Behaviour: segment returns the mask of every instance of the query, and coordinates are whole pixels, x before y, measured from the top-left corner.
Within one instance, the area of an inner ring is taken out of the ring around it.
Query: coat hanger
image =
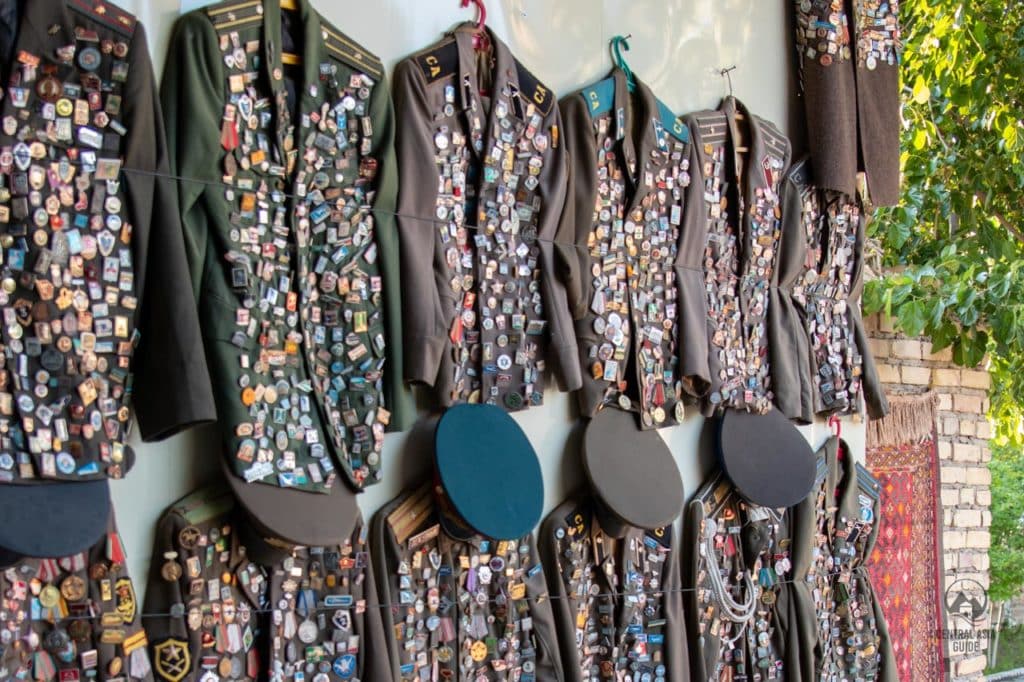
[[[731,78],[731,72],[737,69],[736,65],[723,68],[718,73],[726,80],[728,88],[728,97],[734,98],[733,86]],[[745,154],[750,150],[744,143],[746,142],[744,134],[741,131],[740,138],[737,142],[736,150],[737,154]],[[734,119],[739,122],[745,121],[746,117],[742,112],[738,111],[734,114]]]
[[[486,51],[490,49],[490,40],[485,28],[487,13],[486,7],[483,0],[461,0],[460,6],[463,8],[469,7],[471,3],[477,7],[478,13],[476,32],[473,39],[473,48],[479,51]]]
[[[629,51],[630,47],[627,40],[631,38],[631,34],[624,36],[619,35],[612,38],[610,44],[613,65],[621,69],[624,73],[626,77],[629,92],[634,92],[636,87],[634,75],[622,55],[622,50]]]

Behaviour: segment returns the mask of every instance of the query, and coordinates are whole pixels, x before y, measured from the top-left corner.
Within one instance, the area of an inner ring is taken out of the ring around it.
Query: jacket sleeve
[[[568,162],[566,189],[566,198],[556,236],[557,273],[565,288],[568,303],[573,319],[578,320],[586,314],[589,290],[585,283],[588,262],[587,237],[591,229],[596,193],[595,185],[597,162],[596,151],[591,131],[592,123],[584,101],[577,93],[561,100],[560,109],[564,127],[563,136]]]
[[[802,187],[790,176],[783,182],[781,235],[778,247],[778,263],[769,292],[768,329],[771,373],[776,407],[788,418],[807,423],[813,420],[813,407],[811,398],[810,351],[804,319],[793,297],[793,289],[803,275],[807,246],[805,237]]]
[[[183,608],[180,615],[172,615],[176,606],[184,605],[186,600],[181,588],[181,580],[167,581],[160,573],[165,560],[164,554],[175,550],[174,538],[180,529],[176,516],[166,513],[160,520],[156,530],[144,601],[144,613],[149,614],[145,626],[153,661],[159,661],[157,646],[166,647],[172,640],[189,652],[193,662],[201,649],[198,633],[192,636],[187,628]],[[162,667],[156,666],[156,679],[173,682],[172,676],[161,674]]]
[[[524,567],[526,571],[525,579],[529,604],[529,612],[533,628],[533,638],[537,646],[536,677],[537,682],[564,682],[565,678],[557,634],[552,603],[548,590],[537,549],[535,538],[532,534],[526,539],[531,550],[530,556],[539,559],[534,567]]]
[[[684,615],[680,556],[681,550],[678,533],[673,526],[670,530],[672,534],[672,548],[666,563],[663,584],[665,604],[664,609],[666,621],[665,636],[666,667],[667,669],[666,682],[689,682],[690,672],[687,626]]]
[[[378,608],[381,614],[381,624],[384,648],[384,655],[388,658],[386,670],[390,673],[390,680],[401,680],[399,672],[400,667],[394,623],[395,612],[392,600],[391,586],[392,576],[397,573],[391,570],[394,541],[387,529],[386,519],[398,502],[385,505],[372,518],[370,530],[370,552],[373,569]],[[388,679],[386,674],[379,679]]]
[[[557,643],[562,656],[567,682],[583,682],[580,670],[579,654],[575,638],[575,621],[561,568],[560,544],[555,531],[564,526],[561,520],[570,512],[570,504],[563,504],[550,513],[541,526],[538,547],[547,582],[557,634]]]
[[[707,300],[706,296],[703,265],[708,229],[703,189],[704,179],[695,145],[692,141],[689,147],[689,163],[690,183],[684,192],[683,221],[680,232],[680,242],[675,269],[678,292],[678,324],[679,372],[684,390],[691,401],[697,401],[705,396],[711,385],[709,361]],[[695,126],[691,120],[687,118],[692,140]]]
[[[555,145],[555,139],[564,132],[558,107],[553,107],[548,122],[552,140],[538,190],[542,202],[538,230],[542,275],[541,286],[549,326],[551,343],[549,353],[556,358],[565,391],[574,391],[582,388],[582,381],[572,313],[568,299],[565,283],[560,278],[556,260],[556,246],[563,209],[566,202],[566,184],[569,174],[569,159],[565,142],[560,140]],[[564,251],[557,259],[565,260]]]
[[[368,560],[363,572],[364,580],[362,595],[366,605],[365,611],[362,615],[361,642],[362,649],[360,679],[369,681],[388,679],[391,672],[391,665],[384,628],[384,610],[381,606],[374,573],[372,538],[363,545],[368,553]],[[364,526],[361,520],[355,533],[372,533],[372,525]]]
[[[443,353],[447,344],[447,326],[435,273],[435,244],[437,227],[434,223],[437,174],[430,131],[425,124],[431,120],[426,88],[413,60],[407,60],[396,66],[394,78],[394,104],[398,125],[395,145],[399,176],[397,223],[400,247],[403,294],[402,299],[405,375],[407,381],[433,386],[437,379]]]
[[[141,304],[139,327],[141,335],[135,361],[135,402],[143,441],[161,440],[191,426],[214,421],[216,417],[208,371],[203,350],[195,301],[185,284],[189,277],[174,184],[168,175],[171,170],[162,117],[144,29],[139,25],[132,45],[131,66],[124,94],[126,127],[133,133],[128,138],[125,159],[127,192],[133,218],[137,261],[136,277]]]
[[[858,236],[855,254],[858,261],[853,276],[853,283],[848,302],[848,310],[856,342],[862,358],[862,389],[868,415],[871,420],[879,419],[889,414],[889,404],[882,388],[863,323],[861,309],[861,299],[863,288],[863,272],[864,262],[863,258],[864,240],[866,232],[866,219],[862,216],[858,229]]]
[[[402,431],[410,427],[415,415],[415,408],[410,391],[405,386],[402,326],[402,296],[400,270],[399,241],[395,213],[397,205],[399,173],[395,151],[395,116],[386,78],[382,77],[372,93],[371,110],[374,114],[374,149],[371,155],[378,160],[380,168],[378,175],[374,205],[377,242],[384,288],[385,325],[387,334],[387,362],[385,390],[386,406],[392,412],[388,431]]]

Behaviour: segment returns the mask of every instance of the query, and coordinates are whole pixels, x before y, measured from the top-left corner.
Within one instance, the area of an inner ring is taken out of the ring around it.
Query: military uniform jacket
[[[372,525],[372,550],[383,609],[394,680],[522,682],[563,682],[564,676],[553,613],[533,535],[514,540],[493,540],[474,535],[463,540],[455,539],[442,527],[430,487],[404,493],[377,512]]]
[[[686,627],[683,618],[678,549],[674,543],[674,531],[671,527],[648,531],[631,527],[623,538],[614,539],[603,532],[587,499],[566,501],[549,515],[541,529],[540,549],[547,575],[568,682],[596,682],[628,674],[635,680],[647,679],[674,682],[689,680]]]
[[[724,473],[717,472],[697,493],[691,502],[687,520],[688,544],[692,556],[683,571],[691,633],[696,633],[697,644],[691,651],[693,678],[705,682],[717,682],[724,679],[771,680],[800,679],[787,664],[787,643],[795,629],[794,601],[789,583],[793,566],[790,556],[790,520],[787,512],[753,505],[743,501]]]
[[[718,109],[700,112],[687,117],[694,138],[703,184],[706,241],[702,241],[707,319],[709,391],[704,409],[707,416],[726,408],[746,409],[762,413],[770,409],[773,396],[769,367],[768,342],[769,288],[778,255],[778,244],[781,232],[781,187],[791,156],[789,142],[772,123],[751,114],[741,102],[729,96]],[[746,130],[747,152],[740,154],[737,149],[741,126]]]
[[[400,337],[397,241],[392,214],[397,175],[393,154],[394,121],[381,63],[321,18],[305,0],[299,1],[301,67],[287,74],[282,65],[281,13],[275,0],[260,3],[226,2],[189,13],[177,23],[162,85],[173,171],[180,177],[179,192],[190,265],[226,448],[237,474],[247,480],[322,492],[334,483],[336,465],[356,488],[379,481],[382,438],[388,426],[401,428],[404,415],[399,353],[395,345]]]
[[[580,380],[572,322],[562,281],[554,273],[554,239],[565,199],[567,164],[556,95],[529,73],[502,42],[491,34],[493,61],[488,69],[479,69],[471,33],[464,27],[396,66],[394,98],[399,122],[397,148],[401,177],[399,197],[407,379],[433,387],[440,403],[488,402],[513,411],[542,402],[543,375],[549,359],[556,359],[568,390],[579,389]]]
[[[866,220],[860,204],[844,194],[815,187],[808,161],[795,164],[784,185],[784,221],[780,260],[773,289],[770,319],[772,368],[778,408],[789,417],[811,422],[814,414],[856,414],[864,403],[871,418],[880,418],[888,412],[888,403],[881,388],[861,318],[860,299],[863,286],[863,250]]]
[[[30,680],[42,682],[76,682],[98,678],[107,682],[142,682],[154,680],[147,650],[147,641],[133,583],[127,573],[122,546],[112,514],[108,530],[89,551],[58,559],[21,559],[11,566],[0,569],[0,593],[4,596],[0,612],[0,678],[7,680]]]
[[[898,18],[899,0],[792,0],[796,11],[796,43],[801,62],[801,77],[807,119],[809,144],[819,186],[853,196],[857,191],[857,172],[865,171],[871,204],[878,206],[895,205],[899,199],[899,136],[900,126],[899,69],[902,47]]]
[[[268,650],[265,638],[268,618],[263,613],[268,607],[269,583],[266,570],[251,559],[239,535],[234,499],[229,490],[214,487],[200,490],[175,503],[158,522],[145,598],[146,624],[156,680],[194,682],[207,673],[217,679],[256,681],[267,670]]]
[[[560,104],[571,168],[566,206],[556,239],[574,322],[583,387],[578,394],[582,414],[592,417],[605,402],[618,400],[639,410],[643,428],[673,425],[683,418],[683,398],[702,396],[707,384],[704,298],[700,255],[703,248],[702,210],[699,182],[691,182],[691,167],[697,165],[688,127],[651,93],[645,85],[636,81],[634,96],[629,93],[624,72],[616,70],[611,77],[564,99]]]
[[[187,426],[215,418],[194,306],[176,283],[183,281],[187,271],[172,183],[158,176],[169,168],[145,33],[134,17],[105,2],[80,0],[26,2],[0,105],[0,307],[3,316],[0,344],[5,359],[0,374],[0,482],[27,482],[38,479],[81,480],[123,476],[135,461],[131,449],[125,445],[136,406],[144,440],[161,439]]]
[[[350,541],[338,547],[280,547],[240,533],[246,521],[235,508],[229,491],[215,487],[198,491],[175,504],[162,519],[158,529],[146,602],[148,612],[170,616],[154,618],[146,625],[152,639],[154,667],[158,678],[174,682],[181,680],[297,680],[329,682],[385,679],[389,673],[381,616],[368,551],[367,526],[358,519]]]

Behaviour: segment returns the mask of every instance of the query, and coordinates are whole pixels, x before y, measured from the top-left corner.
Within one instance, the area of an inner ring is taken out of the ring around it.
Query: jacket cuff
[[[439,371],[442,356],[447,344],[447,338],[443,336],[412,336],[405,340],[406,347],[405,362],[405,378],[407,382],[434,387]]]
[[[556,357],[559,364],[559,369],[564,385],[564,390],[568,392],[577,391],[583,387],[582,376],[578,354],[578,350],[576,345],[553,345],[549,348],[550,356]]]

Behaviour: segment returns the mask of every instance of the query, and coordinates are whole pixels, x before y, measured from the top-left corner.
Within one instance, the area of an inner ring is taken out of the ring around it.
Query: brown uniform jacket
[[[441,527],[431,488],[427,486],[404,493],[380,509],[372,521],[371,541],[392,664],[392,679],[404,682],[426,678],[468,682],[484,679],[493,682],[561,682],[565,680],[551,605],[533,534],[516,540],[492,540],[477,536],[464,541],[453,538]],[[438,670],[441,677],[431,678],[431,670]]]
[[[700,184],[690,180],[697,163],[688,128],[638,80],[630,94],[624,73],[616,68],[611,77],[564,98],[560,104],[570,165],[568,196],[557,237],[569,302],[574,320],[582,387],[577,395],[582,413],[591,418],[607,401],[626,401],[639,410],[643,428],[674,425],[682,420],[684,399],[702,396],[707,385],[705,310],[700,254],[704,246]]]
[[[177,22],[161,88],[191,268],[226,452],[238,476],[250,481],[323,492],[334,484],[338,469],[356,489],[379,481],[384,432],[409,418],[401,377],[397,235],[392,221],[397,175],[393,155],[394,121],[383,68],[378,60],[320,17],[306,0],[298,0],[295,17],[300,67],[284,67],[282,14],[275,0],[256,3],[231,0],[188,13]]]
[[[866,223],[863,207],[845,194],[816,187],[808,159],[794,165],[785,182],[783,193],[783,231],[769,317],[772,369],[776,406],[788,417],[808,422],[817,414],[850,414],[859,412],[865,404],[869,418],[877,419],[888,413],[888,404],[881,387],[861,317],[860,300],[863,284],[863,253]]]
[[[792,0],[796,11],[796,44],[799,52],[810,148],[819,186],[853,196],[857,192],[857,172],[865,171],[871,204],[878,206],[895,205],[899,199],[900,169],[899,65],[902,46],[897,12],[899,3],[895,0]]]
[[[685,563],[684,576],[690,631],[697,639],[697,646],[691,647],[691,668],[695,681],[714,682],[758,670],[764,679],[798,680],[799,676],[787,666],[788,646],[797,625],[790,581],[793,564],[790,555],[790,518],[787,510],[773,510],[744,502],[723,472],[716,472],[698,491],[691,502],[686,522],[690,560]],[[721,576],[721,586],[716,586],[714,575]]]
[[[491,69],[480,69],[468,29],[464,26],[431,47],[399,63],[394,75],[394,98],[399,125],[396,147],[401,177],[398,205],[401,246],[407,380],[433,387],[438,400],[445,405],[468,401],[490,402],[512,411],[542,402],[544,372],[549,360],[557,361],[568,391],[581,387],[572,322],[562,281],[555,275],[554,239],[565,199],[567,165],[560,118],[554,94],[517,61],[504,43],[490,34],[494,58]]]
[[[0,594],[4,594],[4,607],[0,615],[3,638],[0,648],[0,679],[51,682],[68,679],[101,679],[107,682],[146,682],[154,679],[147,648],[147,637],[133,582],[128,575],[122,546],[112,513],[108,530],[91,549],[69,557],[46,559],[22,559],[7,567],[0,568]]]
[[[596,682],[630,672],[635,680],[646,674],[670,682],[689,681],[688,642],[683,612],[679,570],[679,550],[672,527],[648,531],[631,527],[624,537],[613,540],[601,530],[588,499],[567,500],[555,509],[542,524],[539,543],[551,595],[567,682]]]
[[[126,442],[136,407],[144,440],[156,440],[215,417],[194,305],[182,284],[188,277],[173,184],[159,175],[168,171],[168,159],[145,31],[135,18],[113,5],[93,0],[37,0],[24,5],[0,106],[0,257],[0,311],[3,317],[0,345],[4,358],[0,372],[0,483],[47,479],[80,480],[124,476],[135,460]]]
[[[767,322],[770,306],[769,289],[777,259],[781,225],[781,187],[791,156],[789,141],[773,124],[751,114],[743,104],[729,96],[717,110],[702,111],[688,117],[698,156],[700,176],[703,186],[706,241],[703,256],[707,316],[708,358],[711,386],[704,408],[707,416],[726,408],[737,408],[766,413],[772,401]],[[741,139],[747,151],[740,154]]]
[[[321,671],[333,682],[356,679],[365,682],[387,679],[389,671],[381,616],[368,551],[366,525],[358,519],[350,541],[341,546],[300,548],[271,545],[251,531],[228,490],[215,486],[197,491],[174,504],[159,522],[145,601],[147,612],[155,615],[146,624],[152,643],[156,678],[171,682],[198,680],[208,668],[225,679],[286,681],[303,672],[307,680]]]

